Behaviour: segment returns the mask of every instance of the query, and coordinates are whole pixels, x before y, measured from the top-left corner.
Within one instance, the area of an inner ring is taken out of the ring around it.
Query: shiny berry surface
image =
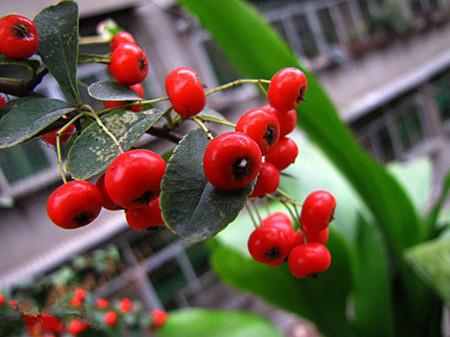
[[[151,328],[153,330],[155,330],[159,328],[164,325],[168,318],[168,314],[166,311],[158,309],[153,309],[151,312],[151,317],[152,321]]]
[[[115,78],[118,83],[125,85],[132,85],[143,82],[148,72],[148,60],[147,56],[139,46],[128,43],[122,43],[112,52],[109,69],[110,74]]]
[[[56,135],[59,130],[60,129],[56,129],[54,130],[49,132],[42,135],[41,138],[44,142],[50,145],[55,146],[56,146],[57,138],[56,140]],[[63,144],[67,142],[76,131],[76,127],[72,124],[61,134],[60,139],[61,144]]]
[[[309,244],[300,245],[292,249],[288,258],[288,266],[290,271],[295,277],[302,278],[316,275],[327,270],[331,264],[331,256],[329,251],[324,245],[317,243],[307,243]]]
[[[284,232],[273,226],[260,226],[252,232],[248,240],[248,249],[251,256],[257,261],[272,266],[278,266],[283,263],[290,250],[290,244]]]
[[[114,203],[109,196],[106,190],[104,182],[104,174],[97,180],[96,184],[97,188],[98,188],[102,195],[103,199],[102,207],[109,210],[113,211],[122,209],[122,208]]]
[[[280,183],[280,173],[278,169],[274,165],[269,162],[263,163],[258,176],[256,184],[253,191],[251,195],[253,197],[263,197],[264,195],[272,193],[276,191]]]
[[[290,67],[288,68],[284,68],[280,70],[272,77],[268,92],[268,101],[272,107],[281,112],[286,112],[292,109],[296,109],[299,104],[303,99],[307,88],[307,80],[305,75],[300,69]]]
[[[310,232],[306,230],[305,229],[305,234],[307,238],[307,242],[310,243],[319,243],[324,245],[328,242],[329,236],[329,229],[327,228],[324,229],[318,232]]]
[[[291,249],[294,245],[295,236],[296,234],[294,228],[293,228],[291,219],[285,213],[281,212],[275,212],[267,217],[262,221],[261,226],[267,226],[276,228],[281,231],[285,234],[288,245]]]
[[[0,95],[0,109],[2,109],[7,103],[6,98],[4,96]]]
[[[96,307],[99,309],[104,309],[108,308],[110,304],[109,301],[104,298],[98,298],[96,301]]]
[[[142,230],[146,229],[150,227],[156,227],[163,226],[164,222],[161,215],[161,211],[159,203],[159,197],[150,202],[147,206],[140,207],[138,208],[130,209],[125,212],[126,216],[126,220],[130,227],[136,230]]]
[[[136,42],[134,38],[131,33],[125,32],[118,32],[112,37],[110,47],[112,52],[113,51],[121,44],[124,43],[136,44]]]
[[[23,16],[13,15],[8,15],[0,18],[0,37],[1,41],[0,46],[0,53],[9,58],[16,59],[27,59],[37,52],[38,46],[38,33],[36,27],[33,22]]]
[[[282,171],[290,165],[295,162],[295,160],[298,155],[298,148],[296,144],[292,139],[285,137],[280,140],[272,149],[270,149],[266,155],[266,160],[274,165],[278,170]]]
[[[335,197],[330,193],[326,191],[322,190],[318,190],[313,192],[308,195],[303,204],[301,213],[300,217],[300,221],[305,230],[310,233],[316,233],[326,229],[328,225],[332,220],[336,205]]]
[[[121,298],[119,302],[119,307],[120,311],[124,313],[128,313],[134,310],[134,305],[132,301],[128,298]]]
[[[277,118],[279,122],[280,128],[280,138],[284,137],[290,133],[295,129],[297,122],[297,114],[296,110],[292,109],[285,112],[281,112],[275,109],[271,106],[267,105],[262,108],[269,112],[275,115]]]
[[[116,324],[118,320],[118,314],[115,312],[113,311],[109,311],[104,314],[103,318],[106,325],[111,327],[116,325]]]
[[[80,334],[86,330],[89,326],[86,322],[82,322],[82,321],[76,319],[72,319],[69,323],[66,328],[68,333],[69,333],[74,336],[76,336]]]

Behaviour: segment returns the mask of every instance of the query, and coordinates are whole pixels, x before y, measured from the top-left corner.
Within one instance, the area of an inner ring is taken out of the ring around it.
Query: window
[[[314,34],[312,30],[305,14],[299,14],[292,17],[297,34],[301,37],[300,39],[304,55],[309,58],[312,59],[319,56],[319,50]]]

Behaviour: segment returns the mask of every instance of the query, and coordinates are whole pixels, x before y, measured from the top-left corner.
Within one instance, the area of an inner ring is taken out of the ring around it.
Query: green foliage
[[[141,98],[138,94],[126,86],[121,85],[113,81],[107,80],[106,81],[102,81],[91,84],[88,88],[88,92],[90,96],[98,100],[103,101],[125,101],[140,100]]]

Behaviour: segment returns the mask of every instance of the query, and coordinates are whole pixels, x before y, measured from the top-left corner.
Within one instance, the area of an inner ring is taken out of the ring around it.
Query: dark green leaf
[[[86,128],[77,138],[68,153],[67,169],[74,179],[87,179],[103,171],[111,162],[115,158],[119,155],[119,150],[110,137],[101,129],[97,123],[93,123]],[[102,117],[102,121],[109,130],[117,139],[124,150],[128,150],[149,128],[161,118],[162,112],[158,110],[150,110],[145,112],[139,113],[124,111],[116,111]]]
[[[241,190],[233,191],[220,191],[207,182],[203,172],[203,155],[209,140],[201,129],[197,129],[186,135],[175,149],[168,163],[165,175],[162,182],[161,191],[161,206],[165,222],[174,233],[190,241],[199,241],[211,237],[219,232],[235,219],[245,204],[247,197],[251,191],[251,186]]]
[[[270,323],[258,316],[240,312],[220,311],[216,311],[200,309],[190,309],[170,312],[169,318],[165,325],[158,332],[158,336],[163,337],[258,337],[282,337],[282,334],[273,327]]]
[[[11,103],[9,112],[0,120],[0,148],[7,148],[22,142],[31,138],[64,115],[76,109],[69,106],[66,102],[54,99],[42,98],[34,98],[32,99],[16,100]]]
[[[64,93],[79,103],[79,95],[76,76],[78,60],[78,47],[79,25],[78,6],[74,1],[64,0],[55,5],[45,8],[35,17],[34,22],[38,30],[39,38],[39,53],[44,63],[61,87]]]
[[[436,229],[439,216],[443,207],[445,203],[448,199],[448,195],[450,191],[450,170],[446,176],[443,183],[441,192],[439,197],[434,206],[428,215],[425,222],[427,227],[428,232],[427,234],[429,235]]]
[[[26,68],[31,71],[35,72],[39,69],[40,65],[39,61],[34,59],[22,60],[14,60],[6,58],[4,55],[0,55],[0,67],[5,67],[9,66],[16,67]]]
[[[91,84],[88,88],[88,92],[90,96],[98,100],[103,101],[126,101],[141,100],[142,98],[135,92],[128,87],[109,80],[105,81],[102,81]]]

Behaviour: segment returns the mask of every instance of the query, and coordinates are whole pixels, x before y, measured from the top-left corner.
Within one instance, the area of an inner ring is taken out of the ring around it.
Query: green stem
[[[251,219],[252,223],[255,229],[256,227],[257,229],[258,225],[254,217],[253,213],[251,209],[246,202],[245,206],[247,211],[248,212]]]
[[[281,201],[281,202],[285,208],[286,208],[290,215],[294,223],[294,230],[295,229],[299,229],[297,228],[299,227],[295,226],[297,223],[295,214],[294,214],[288,204],[289,203],[283,202],[285,201]]]
[[[255,199],[251,199],[251,203],[254,209],[256,214],[259,221],[260,224],[262,222],[262,218],[258,209],[254,200]]]
[[[8,82],[17,83],[21,83],[25,81],[23,80],[14,78],[0,77],[0,81]]]
[[[82,57],[99,58],[108,58],[109,60],[110,56],[109,54],[104,55],[100,54],[84,53],[80,53],[79,56]]]
[[[258,84],[258,83],[262,84],[263,83],[270,84],[270,80],[258,79],[240,79],[220,86],[209,90],[205,92],[205,95],[209,95],[214,93],[217,92],[232,88],[248,83]]]
[[[130,107],[156,103],[169,100],[169,98],[167,97],[163,97],[159,98],[150,100],[142,100],[124,104],[116,107],[104,109],[99,111],[98,110],[96,115],[101,116],[110,112],[114,110],[122,109]]]
[[[192,119],[205,133],[209,139],[213,139],[214,138],[213,136],[209,130],[205,125],[200,119],[196,117],[192,117]]]
[[[88,45],[95,44],[108,43],[112,40],[111,39],[110,37],[96,36],[89,36],[85,37],[80,37],[79,40],[79,44],[82,45]]]
[[[228,121],[228,120],[222,118],[206,115],[198,115],[197,118],[205,122],[211,122],[227,126],[234,128],[236,127],[236,124],[233,123]]]
[[[260,89],[262,95],[266,98],[267,98],[267,92],[263,85],[261,81],[260,80],[257,84],[259,89]]]

